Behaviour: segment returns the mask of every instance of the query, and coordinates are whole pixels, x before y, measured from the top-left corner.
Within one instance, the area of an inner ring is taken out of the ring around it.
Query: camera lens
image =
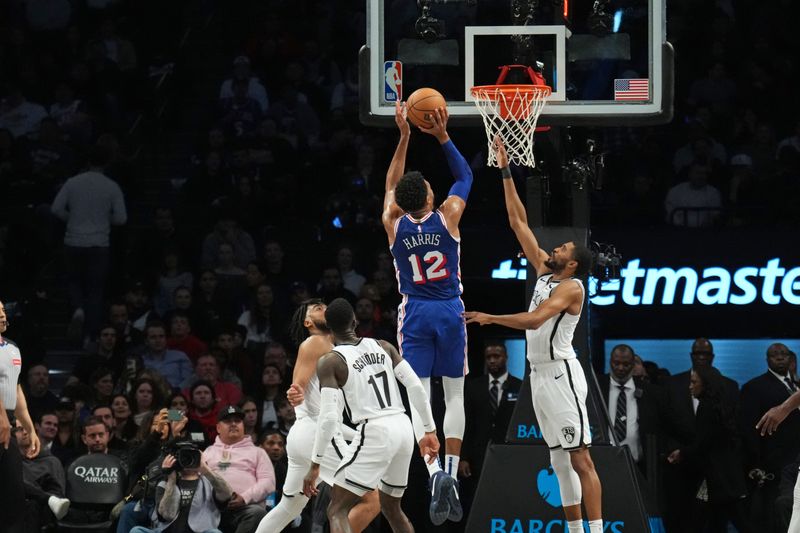
[[[199,467],[201,455],[199,450],[195,449],[188,448],[180,451],[177,458],[177,462],[179,463],[181,469],[190,469]]]

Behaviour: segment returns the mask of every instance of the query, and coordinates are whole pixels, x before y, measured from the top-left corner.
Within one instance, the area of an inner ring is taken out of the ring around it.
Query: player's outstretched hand
[[[308,472],[304,478],[303,483],[303,492],[306,497],[310,498],[318,494],[317,484],[316,481],[319,476],[319,464],[312,464]]]
[[[422,439],[418,442],[421,455],[428,464],[432,464],[438,457],[440,445],[436,432],[426,432]]]
[[[491,315],[484,313],[471,311],[473,312],[465,312],[464,315],[467,324],[475,323],[483,325],[491,324]]]
[[[503,168],[508,167],[509,163],[507,152],[504,145],[502,139],[499,134],[494,137],[493,143],[493,147],[495,154],[497,163],[499,168]]]
[[[437,138],[442,145],[449,140],[449,136],[447,132],[447,123],[449,118],[449,114],[446,107],[445,107],[435,109],[431,115],[432,127],[426,128],[419,126],[419,129],[425,133],[432,135]]]
[[[303,388],[298,384],[293,383],[287,390],[286,395],[288,401],[290,405],[294,408],[303,403],[304,399],[304,395]]]
[[[409,123],[407,119],[407,108],[405,102],[401,102],[395,101],[395,121],[402,136],[406,136],[410,135],[410,127]]]
[[[788,415],[789,413],[781,404],[768,410],[762,417],[756,425],[756,429],[760,431],[761,436],[771,435]]]

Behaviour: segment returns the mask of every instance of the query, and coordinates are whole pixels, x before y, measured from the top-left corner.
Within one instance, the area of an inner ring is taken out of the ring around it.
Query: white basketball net
[[[538,119],[545,106],[546,98],[552,92],[548,86],[530,86],[501,89],[495,86],[473,87],[472,94],[477,108],[482,116],[486,131],[488,152],[487,165],[498,167],[494,147],[494,138],[499,135],[505,146],[509,161],[519,165],[535,167],[534,148],[534,133]]]

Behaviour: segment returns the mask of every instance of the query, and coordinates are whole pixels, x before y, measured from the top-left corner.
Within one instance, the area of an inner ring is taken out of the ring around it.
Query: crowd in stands
[[[364,2],[245,2],[237,5],[250,25],[230,28],[229,73],[208,97],[206,122],[178,186],[166,175],[162,192],[137,224],[131,224],[130,204],[140,204],[144,163],[127,152],[124,141],[151,94],[151,72],[160,72],[176,42],[183,2],[108,0],[0,0],[0,182],[5,208],[0,217],[0,287],[4,298],[21,301],[18,319],[42,326],[61,284],[69,289],[68,332],[82,351],[61,390],[50,386],[41,331],[16,339],[26,357],[26,394],[45,451],[32,463],[40,492],[30,494],[31,515],[52,519],[66,516],[64,470],[87,452],[115,454],[126,473],[125,494],[153,462],[163,463],[160,444],[182,436],[210,454],[243,447],[259,467],[222,478],[238,499],[236,509],[218,508],[226,531],[244,532],[259,514],[250,507],[280,497],[281,475],[285,475],[285,439],[295,414],[286,399],[295,347],[289,327],[294,309],[309,297],[349,299],[357,311],[358,334],[395,341],[398,295],[394,270],[379,220],[384,175],[397,133],[359,125],[357,49],[365,42]],[[800,200],[800,115],[792,95],[798,79],[798,53],[791,2],[699,2],[685,0],[668,3],[668,32],[677,52],[676,120],[670,125],[645,128],[607,128],[601,132],[609,163],[610,187],[593,195],[598,224],[674,225],[691,227],[797,223]],[[409,166],[423,167],[436,190],[450,179],[437,147],[416,139]],[[453,133],[460,147],[482,176],[482,132],[478,128]],[[501,221],[500,188],[476,182],[475,210],[490,204]],[[200,470],[182,481],[213,485],[217,497],[226,494],[212,471]],[[126,524],[150,527],[140,506],[116,511]],[[42,271],[54,263],[61,274],[48,286]],[[468,210],[463,226],[484,224]],[[185,414],[178,420],[168,420],[168,408]],[[87,202],[86,189],[106,191]]]

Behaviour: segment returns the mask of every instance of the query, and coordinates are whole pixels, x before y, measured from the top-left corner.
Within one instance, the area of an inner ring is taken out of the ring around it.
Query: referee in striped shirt
[[[38,456],[40,448],[40,442],[30,417],[22,388],[18,382],[22,364],[20,351],[14,343],[3,337],[8,325],[4,306],[0,301],[0,481],[0,523],[11,527],[12,531],[19,527],[25,510],[22,457],[15,441],[10,435],[17,419],[31,437],[32,443],[27,455],[31,458]]]

